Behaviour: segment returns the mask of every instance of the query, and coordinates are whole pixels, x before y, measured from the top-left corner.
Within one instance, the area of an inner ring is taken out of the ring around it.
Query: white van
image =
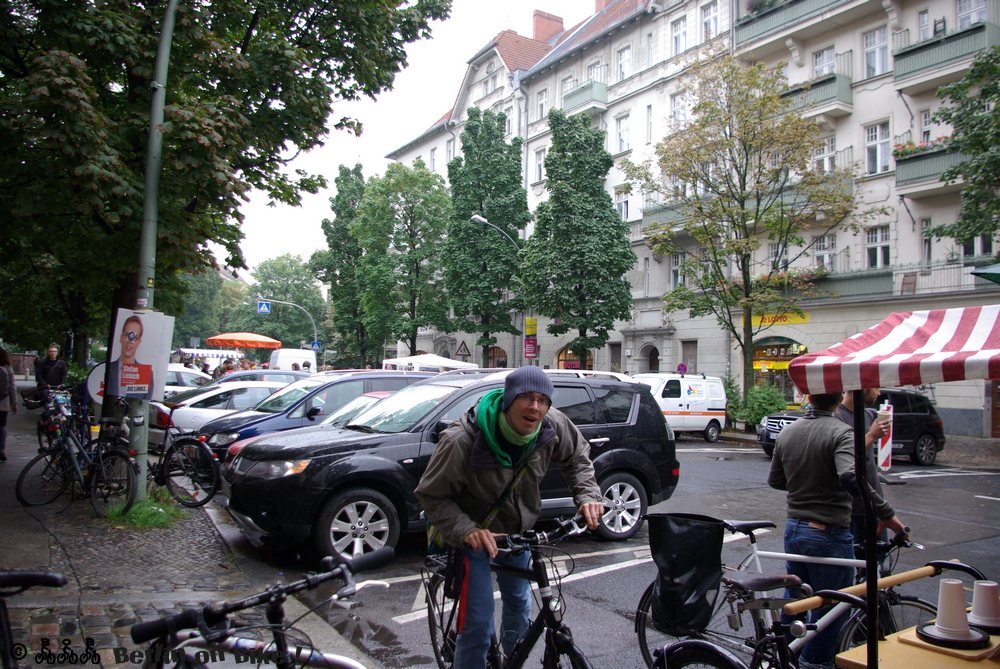
[[[293,363],[297,365],[296,369],[307,371],[314,373],[318,372],[316,356],[314,351],[307,349],[282,348],[271,351],[269,362],[269,370],[293,370]],[[306,362],[310,363],[308,367],[304,366]]]
[[[669,425],[675,432],[701,432],[707,442],[716,442],[726,421],[727,398],[721,378],[702,375],[667,373],[641,373],[633,375],[634,380],[649,386]]]

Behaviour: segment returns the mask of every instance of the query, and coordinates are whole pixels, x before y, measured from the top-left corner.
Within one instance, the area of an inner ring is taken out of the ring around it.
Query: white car
[[[194,388],[200,387],[206,385],[212,381],[211,376],[193,368],[186,367],[180,363],[169,363],[164,392],[164,397],[169,398],[178,393]]]
[[[162,445],[164,429],[169,423],[174,434],[192,432],[197,430],[207,422],[233,412],[252,408],[276,391],[288,384],[280,381],[237,381],[220,385],[213,385],[190,389],[175,395],[164,402],[151,402],[148,440],[151,447],[157,449]]]

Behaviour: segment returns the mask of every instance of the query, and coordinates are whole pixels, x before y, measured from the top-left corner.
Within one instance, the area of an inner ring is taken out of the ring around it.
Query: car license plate
[[[771,440],[775,440],[779,437],[778,436],[779,433],[775,432],[769,432],[768,435]]]

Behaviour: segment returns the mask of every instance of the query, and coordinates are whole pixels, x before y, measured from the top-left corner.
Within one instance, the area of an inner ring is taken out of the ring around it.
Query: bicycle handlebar
[[[54,587],[64,586],[67,580],[62,573],[39,570],[13,570],[11,571],[0,571],[0,588],[17,588],[21,591],[35,586]],[[1,596],[16,593],[0,593]]]
[[[582,515],[578,515],[568,520],[556,519],[557,527],[551,531],[541,532],[530,530],[522,534],[512,534],[496,536],[498,548],[507,551],[516,551],[553,543],[569,536],[581,534],[586,531],[586,523]]]
[[[159,638],[164,638],[184,629],[210,627],[223,622],[230,613],[262,605],[275,600],[280,601],[290,594],[314,588],[326,581],[339,578],[344,581],[344,586],[338,590],[337,596],[346,597],[356,592],[357,586],[353,577],[354,573],[375,568],[387,563],[393,559],[394,552],[392,548],[384,547],[370,553],[350,559],[344,559],[334,568],[332,557],[324,558],[320,568],[325,571],[305,575],[302,579],[285,585],[276,584],[261,592],[239,600],[214,602],[199,608],[186,609],[180,613],[133,625],[130,630],[130,635],[134,643],[140,644]]]

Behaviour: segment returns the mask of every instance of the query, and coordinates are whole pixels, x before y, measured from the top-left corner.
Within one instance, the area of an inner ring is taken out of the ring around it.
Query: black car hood
[[[769,414],[765,417],[768,419],[793,418],[794,419],[802,418],[808,414],[808,410],[797,409],[793,409]]]
[[[198,431],[201,434],[214,434],[219,432],[240,430],[245,427],[262,421],[277,414],[248,410],[245,410],[214,419],[203,425]]]
[[[269,460],[278,459],[285,460],[306,458],[352,451],[364,448],[372,448],[387,440],[397,441],[401,438],[412,438],[411,433],[369,433],[336,426],[318,426],[270,434],[245,446],[239,456],[252,460]]]

